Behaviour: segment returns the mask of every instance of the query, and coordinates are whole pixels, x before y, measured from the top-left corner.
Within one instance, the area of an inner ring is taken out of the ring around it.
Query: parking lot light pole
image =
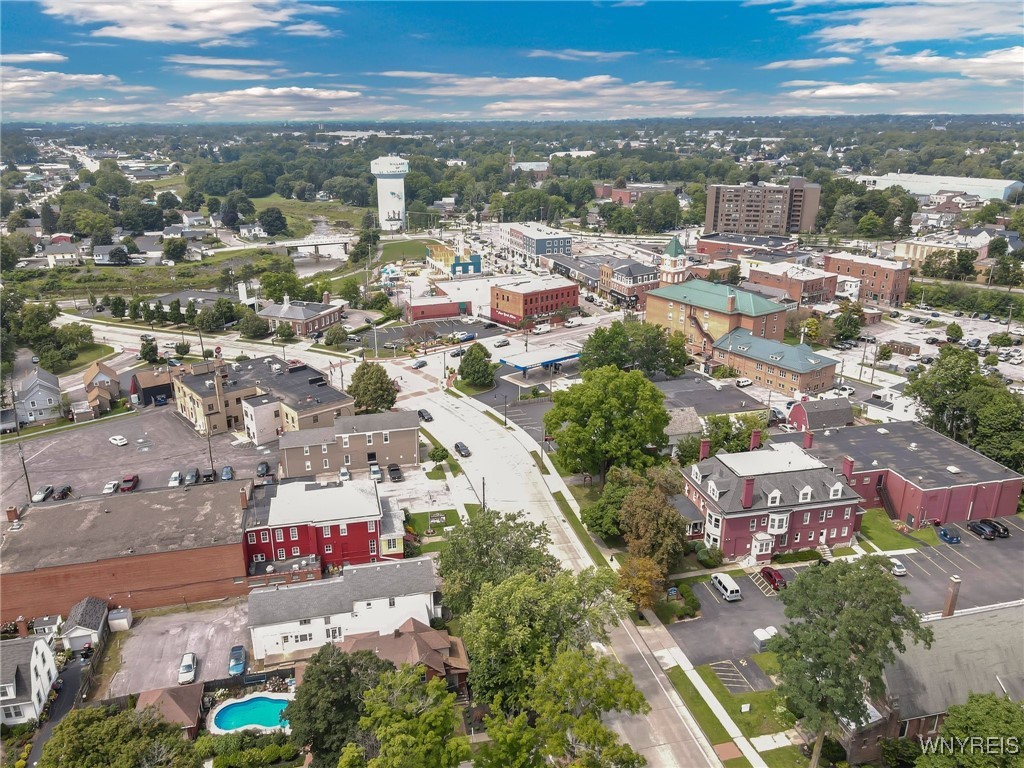
[[[502,397],[504,398],[503,411],[503,426],[507,426],[507,408],[508,398],[507,394],[502,393]],[[497,400],[498,394],[495,395],[495,400]]]

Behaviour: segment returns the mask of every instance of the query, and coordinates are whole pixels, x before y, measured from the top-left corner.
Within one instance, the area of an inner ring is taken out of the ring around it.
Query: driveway
[[[247,602],[240,600],[201,605],[196,609],[149,617],[137,618],[128,638],[121,647],[122,667],[112,678],[105,697],[113,697],[177,685],[177,671],[183,654],[192,651],[198,655],[198,681],[226,678],[230,648],[235,645],[248,645],[247,618]]]
[[[51,736],[53,729],[67,713],[71,711],[75,703],[74,699],[79,687],[81,679],[82,664],[81,660],[76,658],[70,661],[57,677],[64,682],[56,700],[51,706],[49,719],[39,729],[35,737],[28,761],[28,765],[35,766],[41,757],[44,746]]]

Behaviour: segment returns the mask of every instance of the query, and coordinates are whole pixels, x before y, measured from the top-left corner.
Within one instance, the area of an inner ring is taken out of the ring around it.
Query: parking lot
[[[65,483],[72,486],[72,499],[99,495],[107,481],[119,480],[127,474],[139,474],[139,488],[165,487],[173,471],[209,467],[210,461],[206,440],[175,414],[173,404],[162,408],[149,407],[136,414],[108,419],[67,430],[24,440],[21,445],[33,491],[46,483],[57,487]],[[267,461],[276,467],[277,451],[258,450],[249,444],[233,445],[234,435],[225,434],[211,436],[210,445],[218,479],[223,465],[232,465],[236,477],[253,477],[258,462]],[[18,456],[18,444],[5,444],[0,449],[4,469],[2,493],[13,503],[27,500],[24,478]],[[115,446],[108,441],[113,435],[122,435],[129,443],[125,446]]]
[[[1024,598],[1024,570],[1020,565],[1024,558],[1024,519],[1018,516],[998,518],[1011,529],[1011,538],[983,541],[961,526],[956,526],[963,540],[960,545],[941,544],[897,556],[909,571],[899,582],[910,591],[905,600],[924,614],[942,611],[952,575],[958,575],[962,580],[957,603],[958,610],[1012,601]],[[668,625],[669,632],[695,665],[730,660],[736,663],[754,653],[753,634],[755,629],[773,626],[780,628],[786,622],[781,601],[769,590],[760,590],[750,574],[736,578],[743,595],[742,601],[726,603],[709,582],[694,584],[693,589],[701,604],[701,618]],[[790,583],[806,568],[818,566],[799,564],[795,566],[777,566],[779,570]]]
[[[198,660],[196,681],[228,678],[228,661],[231,647],[238,645],[248,646],[247,617],[247,601],[240,599],[204,605],[198,609],[150,617],[137,617],[128,637],[117,650],[114,643],[122,636],[118,632],[111,637],[110,653],[120,653],[122,662],[119,670],[110,681],[107,698],[175,686],[181,658],[187,652],[196,652]]]

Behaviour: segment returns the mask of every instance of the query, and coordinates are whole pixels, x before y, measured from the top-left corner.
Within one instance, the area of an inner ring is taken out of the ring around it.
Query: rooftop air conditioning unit
[[[214,386],[214,381],[212,380],[205,380],[205,385],[208,389],[212,389]]]

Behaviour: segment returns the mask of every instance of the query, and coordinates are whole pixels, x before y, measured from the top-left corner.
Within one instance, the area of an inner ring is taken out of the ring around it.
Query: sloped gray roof
[[[22,380],[20,392],[29,393],[38,383],[53,390],[59,391],[59,381],[57,376],[41,368],[36,367]]]
[[[89,596],[84,598],[72,607],[64,624],[65,632],[77,628],[83,628],[98,632],[102,627],[108,610],[106,601],[96,597]]]
[[[248,602],[249,612],[248,627],[259,627],[308,618],[341,614],[352,612],[353,604],[360,601],[427,593],[432,593],[437,589],[432,558],[427,557],[350,567],[339,577],[285,586],[261,588],[251,591]]]
[[[258,311],[258,316],[266,318],[297,320],[307,320],[312,319],[332,310],[340,309],[339,306],[317,302],[310,302],[290,300],[288,304],[271,304]]]
[[[419,429],[419,417],[415,411],[407,410],[396,410],[373,414],[367,414],[351,416],[340,416],[335,419],[334,428],[336,434],[353,434],[406,429]]]
[[[3,641],[0,645],[0,683],[14,685],[15,698],[4,700],[4,706],[26,702],[31,699],[31,657],[36,642],[47,642],[44,638],[37,636],[22,637]]]
[[[846,426],[854,421],[853,405],[847,397],[836,397],[809,401],[797,403],[794,408],[799,407],[803,409],[807,416],[808,428],[813,430],[834,427]]]
[[[950,705],[964,703],[969,693],[994,693],[999,696],[1007,695],[1020,702],[1024,682],[1024,603],[1010,606],[992,609],[968,615],[958,615],[925,623],[934,632],[934,641],[930,650],[921,645],[910,645],[884,672],[888,693],[891,699],[898,699],[901,720],[947,712]]]

